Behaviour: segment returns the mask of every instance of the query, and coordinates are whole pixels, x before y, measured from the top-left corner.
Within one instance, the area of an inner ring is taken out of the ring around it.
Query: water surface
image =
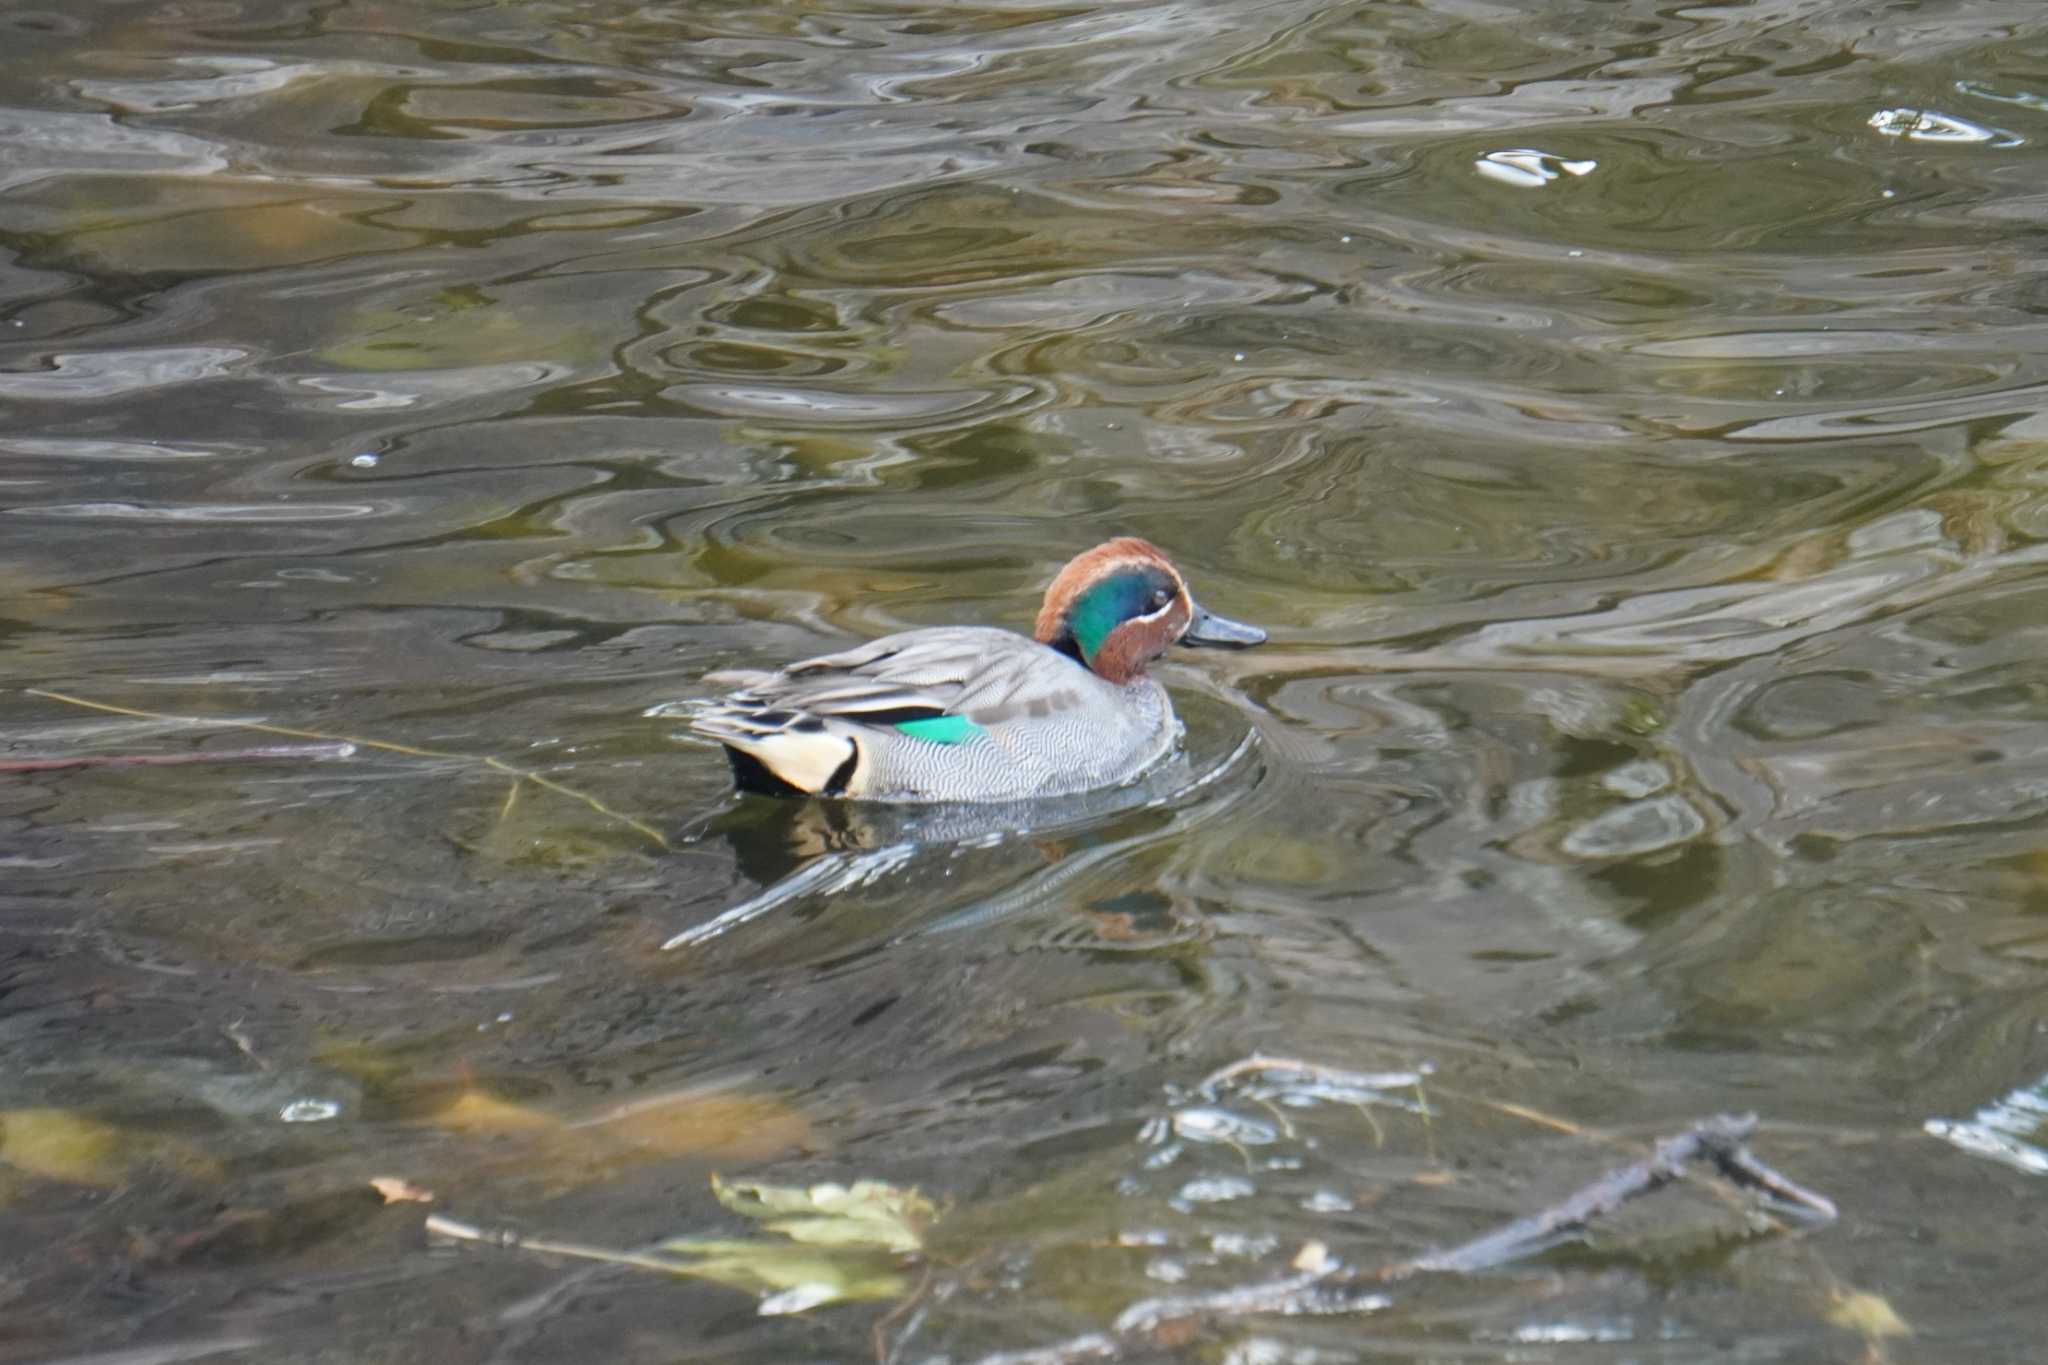
[[[2034,1360],[2042,1330],[2034,1205],[2048,1171],[2048,678],[2048,338],[2042,319],[2048,20],[2034,2],[1017,4],[73,0],[0,17],[0,759],[293,743],[188,717],[379,741],[346,759],[0,774],[0,1358],[860,1361],[887,1301],[767,1317],[734,1288],[522,1254],[429,1250],[417,1205],[382,1206],[370,1179],[405,1177],[458,1217],[619,1249],[678,1233],[746,1235],[705,1179],[886,1180],[945,1198],[922,1297],[881,1330],[888,1359],[968,1361],[1102,1330],[1136,1299],[1273,1279],[1308,1239],[1361,1266],[1416,1256],[1528,1211],[1706,1113],[1757,1110],[1760,1154],[1842,1205],[1840,1224],[1809,1236],[1643,1236],[1485,1276],[1419,1280],[1374,1314],[1232,1321],[1161,1360]],[[716,668],[771,665],[914,624],[1029,624],[1041,585],[1072,552],[1124,532],[1167,546],[1213,606],[1273,632],[1266,648],[1167,667],[1189,727],[1186,764],[1150,788],[1016,829],[748,800],[670,714]],[[1287,1120],[1201,1079],[1255,1052],[1427,1079],[1372,1106],[1298,1093]],[[1880,1298],[1914,1334],[1844,1310]]]

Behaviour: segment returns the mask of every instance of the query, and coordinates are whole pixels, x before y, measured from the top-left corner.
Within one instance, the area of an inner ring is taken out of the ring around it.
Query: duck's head
[[[1036,640],[1072,655],[1105,680],[1125,684],[1142,675],[1147,665],[1176,644],[1244,648],[1265,641],[1266,632],[1207,612],[1196,604],[1181,574],[1158,548],[1141,539],[1127,537],[1108,541],[1074,558],[1059,573],[1047,590],[1034,630]]]

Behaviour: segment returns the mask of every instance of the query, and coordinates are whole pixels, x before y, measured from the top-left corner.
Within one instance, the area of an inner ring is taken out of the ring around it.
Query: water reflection
[[[1256,789],[1253,735],[1241,733],[1227,750],[1218,750],[1214,734],[1203,733],[1194,753],[1178,751],[1134,783],[1052,800],[901,807],[847,802],[740,798],[706,822],[702,835],[721,836],[733,846],[735,864],[762,888],[757,894],[663,941],[662,950],[693,948],[805,899],[831,901],[878,885],[897,895],[907,888],[942,886],[920,894],[930,922],[912,932],[922,934],[984,930],[1004,919],[1065,902],[1116,916],[1103,930],[1126,940],[1159,941],[1156,930],[1140,933],[1133,918],[1111,899],[1091,899],[1090,893],[1129,875],[1123,869],[1144,848],[1170,846],[1217,820]],[[971,865],[993,850],[1000,857],[1000,889],[960,905],[958,900],[987,877]],[[1025,862],[1045,864],[1040,872],[1019,871],[1007,845],[1028,844]],[[1228,724],[1197,711],[1198,727],[1209,732]],[[685,712],[657,706],[654,715],[679,716]]]
[[[139,390],[189,383],[226,374],[230,363],[242,359],[245,353],[231,348],[193,347],[80,354],[56,354],[49,357],[47,372],[0,374],[0,397],[32,401],[91,401],[114,397]]]

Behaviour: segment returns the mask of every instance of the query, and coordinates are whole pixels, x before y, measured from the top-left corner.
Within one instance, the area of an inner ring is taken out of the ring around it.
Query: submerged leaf
[[[1848,1291],[1834,1293],[1826,1317],[1831,1325],[1856,1332],[1872,1340],[1911,1335],[1911,1329],[1882,1296],[1862,1291]]]
[[[26,1108],[0,1112],[0,1161],[25,1173],[60,1182],[104,1187],[118,1183],[129,1165],[118,1128],[62,1108]]]
[[[558,1130],[562,1122],[553,1116],[494,1097],[480,1090],[469,1089],[431,1115],[428,1121],[435,1126],[457,1132],[478,1134]]]
[[[316,353],[325,362],[361,372],[394,372],[467,368],[532,359],[532,336],[543,331],[551,338],[549,353],[558,363],[594,364],[605,355],[606,339],[592,327],[574,324],[544,299],[510,303],[467,289],[449,289],[402,307],[365,308],[346,321],[347,333]]]
[[[686,1092],[656,1096],[601,1114],[574,1126],[590,1127],[652,1155],[670,1156],[714,1153],[736,1160],[761,1160],[811,1143],[810,1124],[799,1111],[768,1097],[727,1091],[718,1093]]]
[[[556,1192],[604,1180],[648,1163],[683,1157],[710,1156],[727,1160],[760,1161],[811,1145],[811,1126],[801,1113],[778,1099],[732,1090],[670,1092],[589,1115],[564,1115],[496,1095],[474,1084],[425,1109],[414,1121],[485,1145],[464,1155],[472,1162],[486,1151],[494,1174]],[[430,1184],[445,1178],[426,1170],[419,1175]]]

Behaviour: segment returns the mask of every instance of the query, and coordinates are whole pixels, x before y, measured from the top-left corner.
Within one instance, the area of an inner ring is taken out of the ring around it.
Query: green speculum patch
[[[943,715],[899,722],[893,727],[906,736],[942,744],[958,744],[966,742],[985,733],[982,728],[964,716]]]

